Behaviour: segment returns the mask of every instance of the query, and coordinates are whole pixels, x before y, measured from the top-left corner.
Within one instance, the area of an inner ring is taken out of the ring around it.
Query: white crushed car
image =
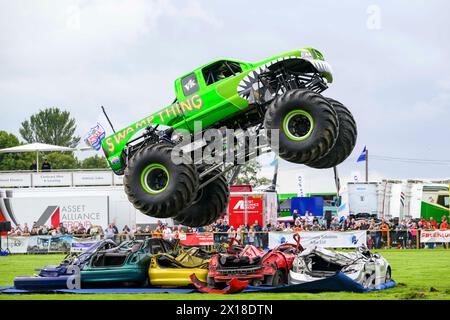
[[[329,250],[321,247],[314,246],[306,249],[297,255],[293,263],[293,267],[289,274],[289,285],[306,283],[327,278],[335,275],[336,273],[341,272],[364,287],[371,289],[379,285],[387,282],[391,280],[391,268],[388,262],[379,254],[370,252],[366,246],[358,247],[355,252],[346,252]]]

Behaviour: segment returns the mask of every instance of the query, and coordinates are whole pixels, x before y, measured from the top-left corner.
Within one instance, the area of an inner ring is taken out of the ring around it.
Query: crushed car
[[[289,273],[289,284],[291,285],[307,283],[332,277],[341,272],[354,281],[360,284],[365,288],[372,289],[391,280],[391,267],[385,258],[379,254],[370,252],[371,251],[364,245],[357,248],[355,252],[345,252],[326,249],[318,246],[314,246],[306,249],[299,253],[293,262],[292,269]]]
[[[180,287],[192,285],[191,279],[191,275],[195,274],[198,279],[205,282],[207,277],[209,264],[211,257],[211,253],[205,251],[197,247],[193,247],[184,251],[180,251],[178,255],[175,256],[170,254],[164,253],[153,255],[151,259],[149,269],[148,268],[149,281],[152,286],[171,287]]]
[[[247,281],[254,286],[263,286],[261,285],[276,287],[281,285],[287,283],[289,271],[292,267],[293,262],[299,250],[303,250],[300,244],[300,238],[297,233],[294,237],[296,244],[283,243],[272,249],[267,251],[258,248],[252,245],[241,246],[235,244],[236,240],[232,239],[227,252],[215,254],[210,261],[207,283],[208,288],[214,288],[224,286],[228,282],[234,278],[243,281]]]
[[[150,238],[143,240],[134,240],[126,241],[118,245],[110,240],[103,240],[94,244],[84,252],[80,254],[70,254],[57,266],[48,266],[36,269],[40,273],[31,277],[16,277],[14,280],[14,285],[16,289],[32,290],[51,289],[63,289],[68,288],[70,282],[69,278],[73,278],[74,270],[79,270],[80,278],[80,285],[84,288],[89,287],[127,285],[142,286],[148,284],[148,269],[152,255],[162,253],[177,252],[178,247],[177,243],[173,243],[159,238]]]

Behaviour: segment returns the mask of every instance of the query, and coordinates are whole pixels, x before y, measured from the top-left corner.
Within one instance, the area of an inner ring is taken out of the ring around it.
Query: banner
[[[301,245],[305,248],[313,246],[318,246],[326,248],[354,248],[367,243],[367,235],[366,231],[339,232],[327,231],[318,231],[316,232],[299,232],[301,240],[300,241]],[[290,233],[280,232],[269,232],[269,248],[273,248],[282,243],[295,243],[293,238],[294,232]]]
[[[420,242],[423,243],[446,243],[450,242],[450,230],[435,230],[431,231],[421,231],[420,238]]]
[[[88,238],[73,238],[71,244],[70,252],[82,252],[86,250],[94,244],[99,241],[94,237],[90,237]]]
[[[43,225],[57,227],[62,223],[67,228],[82,225],[87,229],[94,225],[108,226],[108,196],[102,196],[44,196],[37,194],[35,196],[29,197],[16,197],[8,198],[8,207],[5,206],[6,212],[10,217],[14,214],[13,226],[16,224],[32,226],[35,222],[39,225]]]
[[[3,250],[10,249],[8,250],[12,253],[27,253],[28,241],[29,237],[19,236],[8,236],[10,237],[3,236],[1,240],[1,246]]]
[[[201,234],[179,234],[180,243],[183,245],[188,246],[210,246],[214,245],[214,237],[213,233],[203,233]]]
[[[46,253],[65,252],[69,252],[72,240],[72,236],[29,236],[28,239],[27,253],[37,254]]]
[[[19,173],[16,172],[12,173],[0,173],[0,187],[31,187],[32,185],[31,174],[27,173]]]

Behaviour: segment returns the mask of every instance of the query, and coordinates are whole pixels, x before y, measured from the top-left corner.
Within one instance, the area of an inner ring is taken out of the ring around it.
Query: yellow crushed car
[[[181,251],[176,257],[166,253],[157,254],[152,256],[149,267],[149,279],[150,285],[155,286],[173,287],[176,286],[187,286],[192,284],[190,277],[191,274],[195,274],[200,281],[206,282],[211,254],[197,247],[193,247],[185,251]]]

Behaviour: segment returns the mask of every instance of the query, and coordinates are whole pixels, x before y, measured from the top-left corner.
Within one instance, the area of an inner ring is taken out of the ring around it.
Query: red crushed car
[[[299,250],[303,250],[300,244],[300,236],[296,233],[294,237],[296,244],[283,243],[268,251],[262,250],[252,245],[243,246],[234,243],[237,241],[233,238],[226,253],[219,253],[214,255],[210,262],[207,280],[208,287],[213,288],[224,286],[229,281],[234,278],[243,281],[247,280],[251,285],[256,286],[266,285],[267,286],[278,286],[287,283],[289,271],[292,267],[293,262]]]

